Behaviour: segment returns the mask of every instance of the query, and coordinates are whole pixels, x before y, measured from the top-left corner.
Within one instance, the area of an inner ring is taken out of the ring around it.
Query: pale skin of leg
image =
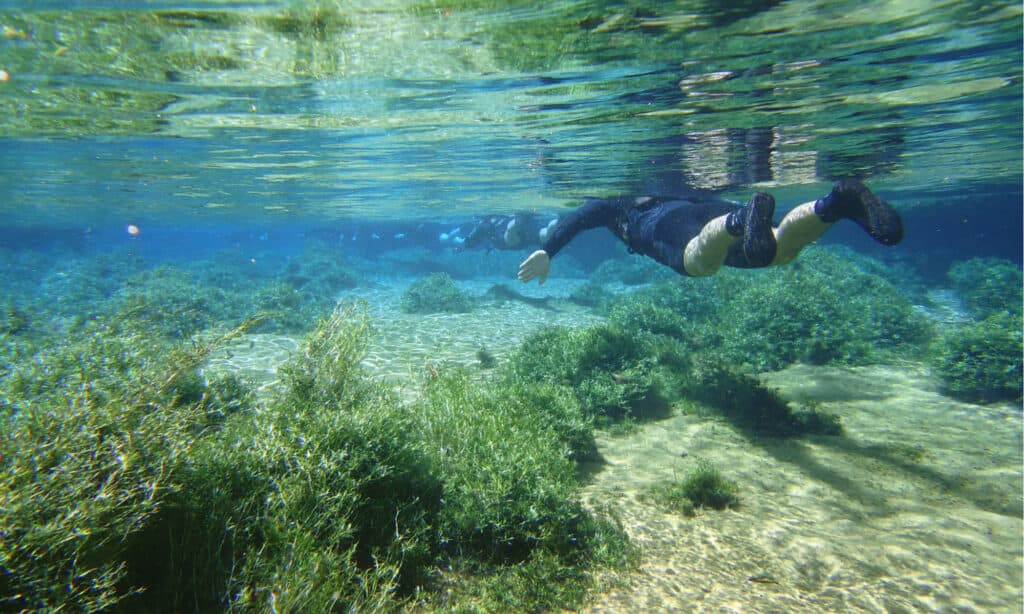
[[[697,277],[708,276],[715,274],[723,264],[731,246],[738,239],[727,232],[727,224],[728,214],[713,219],[706,223],[699,234],[688,242],[684,252],[683,267],[687,274]]]
[[[814,211],[815,200],[797,206],[784,217],[777,228],[773,229],[777,246],[776,255],[770,266],[784,265],[794,260],[802,249],[819,238],[832,225],[822,221]],[[683,266],[688,274],[696,277],[713,275],[720,269],[724,262],[730,247],[738,238],[729,234],[726,229],[726,221],[729,215],[723,215],[708,222],[702,229],[699,235],[688,243],[685,250]]]
[[[788,213],[774,230],[777,247],[776,255],[770,266],[784,265],[794,260],[802,249],[822,236],[832,225],[821,220],[814,210],[816,200],[796,206]]]
[[[776,255],[770,266],[784,265],[794,260],[802,249],[819,238],[832,225],[822,221],[814,211],[815,200],[797,206],[784,217],[777,228],[773,229],[777,246]],[[699,235],[691,240],[685,248],[683,266],[688,275],[697,277],[713,275],[722,267],[731,245],[738,239],[726,231],[727,214],[710,220],[702,229]],[[550,258],[544,250],[537,250],[520,265],[519,280],[526,284],[536,278],[542,286],[550,272]]]

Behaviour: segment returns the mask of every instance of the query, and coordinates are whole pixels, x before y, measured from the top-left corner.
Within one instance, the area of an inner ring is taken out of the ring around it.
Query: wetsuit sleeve
[[[579,233],[586,230],[601,227],[613,228],[618,217],[621,203],[614,200],[592,199],[560,219],[549,233],[542,249],[552,258]]]

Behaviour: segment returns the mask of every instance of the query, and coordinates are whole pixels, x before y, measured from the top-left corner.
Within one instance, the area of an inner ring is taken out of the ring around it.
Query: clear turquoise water
[[[869,254],[871,270],[892,281],[942,330],[969,320],[946,275],[951,264],[979,257],[1000,258],[1019,268],[1022,254],[1022,9],[1020,3],[907,0],[675,1],[278,1],[0,2],[0,374],[4,379],[39,350],[118,318],[144,317],[168,344],[235,323],[258,310],[286,315],[214,358],[214,364],[272,383],[276,366],[339,296],[367,300],[380,335],[366,361],[372,372],[416,383],[442,359],[476,369],[482,348],[505,360],[517,342],[544,323],[588,325],[603,317],[577,306],[554,313],[515,301],[452,317],[399,314],[399,294],[412,281],[432,271],[447,271],[479,297],[495,282],[514,283],[516,266],[527,252],[454,251],[437,241],[441,233],[484,214],[526,211],[557,215],[588,197],[708,189],[742,201],[757,189],[771,191],[782,209],[823,195],[836,177],[858,175],[902,212],[907,239],[895,249],[879,248],[851,225],[838,225],[822,242]],[[849,609],[1020,611],[1020,402],[982,407],[944,397],[924,355],[908,367],[796,367],[769,376],[792,395],[843,413],[851,435],[840,444],[780,444],[766,453],[713,421],[682,413],[627,438],[601,442],[614,466],[588,486],[588,502],[619,509],[648,551],[643,572],[654,579],[604,594],[594,607],[615,611],[769,604],[770,610],[807,602],[823,611]],[[648,516],[630,492],[685,469],[680,440],[695,454],[708,454],[752,485],[746,514],[710,516],[699,522]],[[542,288],[515,286],[531,298],[565,299],[609,255],[638,267],[609,236],[577,240],[557,266],[561,279]],[[779,585],[749,583],[773,560]],[[889,450],[914,452],[916,460],[893,462]],[[856,392],[829,398],[836,381]]]
[[[754,187],[771,189],[783,204],[818,197],[828,180],[848,173],[863,176],[921,227],[909,239],[971,240],[963,249],[980,249],[975,234],[1014,233],[995,242],[1019,243],[1021,179],[1021,10],[1018,2],[553,2],[540,9],[527,2],[323,2],[5,2],[0,10],[0,66],[10,77],[0,85],[0,209],[10,227],[56,227],[68,232],[137,226],[194,230],[221,225],[317,225],[366,217],[391,220],[455,220],[487,212],[570,207],[585,195],[674,191],[685,185],[712,188],[744,200]],[[990,216],[1003,217],[996,232]],[[1000,244],[1003,255],[1020,252]]]

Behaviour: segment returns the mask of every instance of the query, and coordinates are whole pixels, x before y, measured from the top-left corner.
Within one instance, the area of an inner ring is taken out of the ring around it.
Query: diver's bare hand
[[[530,255],[524,262],[520,264],[518,275],[518,279],[524,283],[528,283],[537,277],[539,285],[544,285],[550,270],[550,258],[546,251],[542,250],[537,250]]]

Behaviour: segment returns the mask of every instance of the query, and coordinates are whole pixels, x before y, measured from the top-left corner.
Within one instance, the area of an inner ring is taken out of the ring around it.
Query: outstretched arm
[[[542,249],[534,252],[520,265],[518,278],[526,284],[536,277],[541,285],[545,282],[550,270],[550,260],[581,231],[599,227],[613,228],[621,203],[617,200],[590,199],[584,204],[563,217],[548,233]]]

